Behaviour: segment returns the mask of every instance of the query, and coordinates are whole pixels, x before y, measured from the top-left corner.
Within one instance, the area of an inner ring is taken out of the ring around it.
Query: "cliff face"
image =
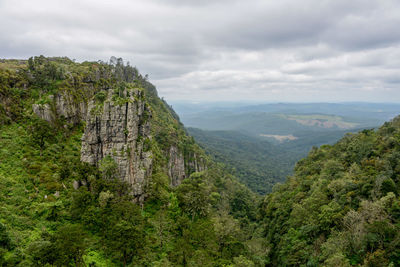
[[[234,264],[241,251],[251,251],[246,246],[245,232],[240,229],[243,220],[244,228],[254,227],[256,210],[246,206],[254,197],[230,175],[217,167],[211,171],[192,175],[194,171],[202,169],[207,159],[203,151],[186,132],[177,115],[167,103],[158,97],[154,87],[132,67],[125,65],[121,61],[76,63],[66,58],[47,58],[40,56],[21,63],[10,60],[0,64],[0,266],[56,266],[83,265],[110,266],[134,265],[149,266],[184,266],[215,265],[219,263]],[[220,240],[221,224],[229,224],[239,238]],[[214,251],[222,251],[227,243],[234,244],[233,248],[219,257]],[[182,230],[194,240],[182,247]],[[230,205],[238,195],[243,199],[239,208]],[[177,222],[185,222],[178,227],[163,227]],[[183,180],[189,183],[174,189]],[[252,263],[240,255],[239,261]],[[148,230],[161,230],[160,235]]]
[[[70,95],[66,93],[49,96],[49,103],[39,104],[33,104],[32,107],[34,113],[43,119],[49,122],[53,122],[57,118],[65,118],[66,122],[76,124],[81,121],[86,119],[87,111],[87,105],[85,101],[77,101]]]
[[[169,152],[168,170],[168,174],[171,179],[171,184],[172,186],[176,186],[180,184],[185,177],[186,179],[185,165],[185,161],[183,155],[178,149],[176,146],[171,146]]]
[[[158,97],[155,87],[144,78],[133,68],[129,66],[90,62],[82,64],[69,63],[60,67],[55,62],[57,77],[50,76],[48,80],[61,79],[60,86],[52,87],[50,91],[44,91],[40,89],[39,97],[32,106],[33,113],[57,127],[85,123],[84,131],[81,140],[81,161],[100,167],[104,158],[111,158],[116,163],[117,169],[115,176],[125,181],[132,186],[134,196],[140,201],[145,198],[153,175],[160,172],[169,176],[170,180],[170,186],[177,186],[192,173],[204,170],[206,165],[204,153],[186,133],[176,114],[169,105]],[[52,67],[48,65],[35,65],[33,75],[39,70]]]
[[[149,178],[152,172],[152,166],[153,162],[152,153],[146,145],[150,140],[150,120],[151,114],[149,108],[142,99],[143,95],[143,91],[124,91],[124,97],[117,102],[112,100],[112,93],[110,89],[106,100],[100,104],[93,100],[89,102],[85,129],[82,137],[81,160],[94,165],[99,165],[102,159],[108,156],[114,159],[118,167],[118,176],[132,186],[134,195],[142,201],[145,193],[145,189],[149,182]]]
[[[81,161],[94,165],[99,166],[104,158],[108,156],[115,161],[118,171],[117,176],[132,186],[134,196],[140,201],[144,200],[152,176],[154,160],[154,154],[152,150],[152,110],[145,98],[145,91],[138,89],[126,89],[117,96],[113,90],[100,91],[106,95],[102,101],[97,100],[95,95],[90,101],[75,101],[66,93],[49,97],[49,103],[32,105],[33,113],[53,124],[58,117],[64,119],[69,123],[75,124],[84,121],[85,127],[82,138]],[[163,166],[170,179],[170,186],[177,186],[192,173],[205,170],[206,163],[203,157],[190,149],[185,153],[175,143],[169,146],[169,149],[160,151],[167,160],[167,166]]]
[[[206,168],[206,164],[203,158],[199,157],[196,153],[189,153],[185,155],[175,146],[171,146],[169,152],[168,170],[168,174],[171,179],[171,186],[178,186],[184,179],[188,177],[191,173],[196,172],[204,171]]]

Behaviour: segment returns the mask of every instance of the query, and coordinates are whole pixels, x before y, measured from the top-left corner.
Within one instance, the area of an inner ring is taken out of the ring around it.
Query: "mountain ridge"
[[[0,63],[0,181],[0,266],[184,266],[225,265],[241,262],[253,263],[255,254],[247,242],[254,238],[250,233],[255,227],[257,197],[217,164],[212,163],[186,131],[175,112],[157,94],[156,88],[133,67],[114,57],[110,62],[74,62],[66,58],[48,58],[41,56],[24,61],[4,60]],[[255,244],[262,245],[255,238]]]
[[[220,267],[265,266],[400,266],[400,116],[376,129],[367,129],[355,134],[347,134],[335,144],[314,147],[305,158],[297,163],[293,174],[283,183],[274,186],[271,193],[262,198],[253,193],[233,176],[226,167],[212,160],[187,132],[177,115],[165,101],[159,98],[155,87],[133,67],[114,57],[108,62],[74,62],[66,58],[47,58],[39,55],[26,61],[2,60],[0,66],[0,266],[216,266]],[[223,140],[230,141],[236,135],[228,132]],[[297,140],[280,144],[296,146]],[[125,176],[120,175],[124,170],[129,173]],[[137,176],[130,176],[131,169]],[[242,135],[239,140],[246,141]]]

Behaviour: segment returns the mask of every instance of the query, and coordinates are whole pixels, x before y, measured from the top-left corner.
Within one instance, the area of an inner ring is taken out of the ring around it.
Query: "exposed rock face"
[[[52,122],[53,120],[53,115],[49,104],[33,104],[32,107],[34,113],[42,119],[48,121],[48,122]]]
[[[56,100],[55,98],[56,107],[55,105],[57,115],[59,116],[63,116],[68,122],[76,124],[83,120],[86,120],[87,110],[87,106],[85,102],[83,101],[79,101],[75,100],[72,96],[66,94],[64,95],[56,95]]]
[[[134,195],[140,202],[145,196],[145,189],[149,182],[152,171],[153,160],[151,151],[146,151],[146,141],[148,144],[150,137],[150,126],[149,119],[151,115],[150,111],[142,98],[143,91],[136,90],[131,96],[126,96],[123,103],[116,104],[111,99],[111,92],[109,92],[106,101],[101,105],[97,104],[94,100],[89,102],[84,135],[82,137],[81,160],[97,166],[103,158],[107,156],[111,156],[117,164],[120,178],[132,185]]]
[[[201,159],[197,159],[197,154],[189,155],[183,155],[176,146],[171,146],[169,151],[168,174],[171,180],[171,186],[177,186],[186,178],[193,172],[198,172],[202,171],[206,169],[205,162]]]
[[[87,106],[85,102],[74,99],[73,97],[67,94],[60,95],[50,96],[50,104],[33,104],[32,106],[33,112],[41,118],[49,122],[53,122],[57,118],[65,118],[67,122],[76,124],[82,120],[86,119],[87,110]]]
[[[183,154],[178,150],[176,146],[171,146],[170,148],[169,155],[168,170],[168,174],[171,180],[171,185],[174,186],[178,186],[182,181],[182,180],[186,178],[185,165]]]
[[[118,169],[118,176],[132,186],[134,196],[140,202],[146,197],[147,187],[150,183],[153,165],[153,154],[150,148],[151,139],[150,130],[151,112],[144,98],[144,91],[137,89],[124,90],[121,96],[113,99],[113,90],[109,89],[101,103],[95,96],[91,101],[83,100],[90,97],[90,92],[78,99],[67,92],[51,96],[47,104],[34,104],[31,109],[41,118],[51,123],[63,118],[66,122],[75,124],[83,121],[87,123],[82,137],[81,160],[90,164],[98,166],[105,157],[109,156],[116,162]],[[205,161],[193,152],[184,152],[175,145],[171,145],[164,153],[168,160],[168,164],[165,168],[170,179],[171,186],[177,186],[193,172],[203,171],[205,167]],[[81,184],[78,181],[74,186],[78,188]]]
[[[186,167],[186,171],[190,173],[196,172],[200,172],[206,170],[206,163],[205,163],[203,158],[198,158],[198,155],[194,154],[192,155],[188,155],[189,160],[187,162]]]

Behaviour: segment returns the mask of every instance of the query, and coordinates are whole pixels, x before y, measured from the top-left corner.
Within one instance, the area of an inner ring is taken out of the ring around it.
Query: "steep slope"
[[[72,64],[64,64],[56,67],[57,60],[36,58],[28,65],[34,76],[48,71],[49,79],[57,80],[60,84],[54,84],[50,81],[51,90],[44,96],[40,96],[32,106],[34,112],[43,119],[54,124],[59,123],[63,120],[72,124],[78,124],[85,120],[86,126],[82,140],[81,161],[98,166],[102,159],[109,156],[115,160],[118,167],[118,172],[121,179],[130,183],[134,189],[133,193],[139,199],[143,200],[145,193],[145,187],[149,184],[152,173],[154,150],[158,150],[163,144],[157,142],[158,136],[164,134],[164,128],[153,128],[152,108],[167,105],[161,101],[157,103],[147,101],[145,95],[145,89],[140,88],[149,83],[138,74],[137,70],[129,66],[124,66],[122,61],[117,61],[110,65],[88,63],[80,65]],[[188,148],[193,141],[187,138],[177,118],[173,118],[174,114],[164,107],[157,115],[167,118],[170,128],[173,124],[175,129],[167,133],[175,137],[171,142],[170,147],[161,147],[163,156],[170,161],[167,173],[170,175],[171,184],[177,185],[192,172],[204,169],[204,161],[201,155],[197,155],[195,146]],[[148,90],[148,95],[153,98],[158,98],[154,89],[152,91]],[[182,154],[185,149],[187,156],[194,156],[190,160]],[[156,142],[151,142],[153,134]],[[181,143],[180,148],[175,145]],[[83,75],[82,77],[73,75]]]
[[[378,130],[365,130],[357,134],[349,134],[333,146],[325,145],[311,151],[308,157],[298,162],[293,176],[289,178],[288,182],[276,188],[273,193],[265,198],[262,211],[266,239],[269,245],[268,255],[270,264],[276,266],[396,266],[400,265],[400,200],[399,196],[400,182],[400,117],[396,117],[393,121],[386,123]]]
[[[154,86],[133,67],[123,64],[121,59],[112,59],[110,63],[96,62],[75,63],[67,58],[46,58],[42,56],[24,60],[0,60],[0,266],[219,266],[237,263],[262,264],[262,257],[257,255],[262,243],[257,234],[252,234],[255,228],[257,198],[233,177],[208,160],[204,153],[186,132],[173,110],[158,97]]]

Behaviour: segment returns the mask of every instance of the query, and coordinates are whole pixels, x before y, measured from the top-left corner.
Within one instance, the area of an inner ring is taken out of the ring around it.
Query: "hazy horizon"
[[[221,103],[225,104],[252,105],[275,104],[375,104],[392,105],[390,104],[396,105],[400,105],[400,101],[398,102],[382,102],[376,101],[378,102],[368,101],[341,101],[343,102],[337,101],[338,102],[331,101],[322,102],[324,101],[307,102],[307,101],[302,102],[278,101],[266,102],[268,101],[251,101],[247,100],[241,101],[228,101],[230,100],[225,101],[221,100],[221,101],[206,100],[202,101],[182,100],[174,100],[168,101],[168,99],[162,96],[159,96],[164,98],[169,104],[203,104],[201,103],[217,104]]]

